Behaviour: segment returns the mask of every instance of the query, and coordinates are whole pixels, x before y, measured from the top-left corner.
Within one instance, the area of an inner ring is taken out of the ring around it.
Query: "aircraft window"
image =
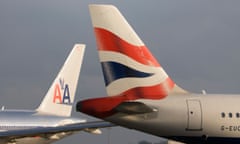
[[[232,118],[232,113],[229,113],[229,117]]]
[[[222,118],[225,118],[225,113],[223,111],[221,114]]]
[[[236,113],[236,117],[239,118],[240,116],[240,114],[238,113]]]

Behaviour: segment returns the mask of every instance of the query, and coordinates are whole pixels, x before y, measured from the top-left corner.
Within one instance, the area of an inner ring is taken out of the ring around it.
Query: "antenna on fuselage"
[[[202,94],[205,95],[207,94],[206,90],[202,90]]]

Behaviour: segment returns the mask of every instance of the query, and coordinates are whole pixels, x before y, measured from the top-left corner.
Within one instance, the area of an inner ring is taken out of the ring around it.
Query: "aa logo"
[[[55,84],[53,95],[53,103],[65,104],[69,104],[71,103],[70,96],[69,88],[68,84],[65,84],[64,79],[61,79],[60,77],[59,82],[60,83]]]

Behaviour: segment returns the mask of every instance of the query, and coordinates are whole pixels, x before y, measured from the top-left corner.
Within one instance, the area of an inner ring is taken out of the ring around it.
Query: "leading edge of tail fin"
[[[174,83],[161,66],[145,45],[132,28],[121,13],[117,8],[111,5],[100,5],[94,4],[89,6],[92,22],[94,29],[98,49],[106,86],[107,94],[111,96],[116,95],[134,95],[140,98],[146,98],[159,99],[171,94],[184,94],[188,92],[181,88]]]
[[[71,114],[72,108],[74,101],[75,94],[77,87],[78,80],[83,59],[85,49],[85,45],[83,44],[76,44],[69,55],[61,69],[48,91],[39,107],[37,109],[38,112],[40,112],[53,115],[62,116],[70,116]]]

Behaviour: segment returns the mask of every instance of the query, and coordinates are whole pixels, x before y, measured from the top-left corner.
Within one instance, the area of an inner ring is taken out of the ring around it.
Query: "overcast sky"
[[[39,105],[49,87],[72,48],[75,43],[85,43],[87,46],[80,78],[76,99],[80,100],[84,98],[97,97],[106,95],[104,87],[104,83],[97,54],[95,40],[88,10],[88,4],[97,3],[113,4],[117,6],[145,43],[154,54],[166,71],[178,85],[190,91],[199,92],[204,89],[209,93],[232,93],[236,94],[240,93],[240,23],[240,1],[234,0],[203,0],[199,1],[185,0],[166,0],[144,1],[142,0],[120,1],[74,0],[43,0],[39,1],[25,0],[12,1],[8,0],[0,0],[0,93],[1,97],[0,106],[5,106],[6,108],[25,109],[34,109]],[[82,133],[69,137],[56,143],[59,144],[68,143],[75,144],[79,143],[84,144],[100,143],[123,144],[123,143],[134,144],[142,140],[146,140],[154,142],[160,141],[160,138],[121,128],[114,128],[109,130],[104,130],[104,134],[99,136]],[[85,115],[74,112],[74,116],[78,117],[89,118]]]

